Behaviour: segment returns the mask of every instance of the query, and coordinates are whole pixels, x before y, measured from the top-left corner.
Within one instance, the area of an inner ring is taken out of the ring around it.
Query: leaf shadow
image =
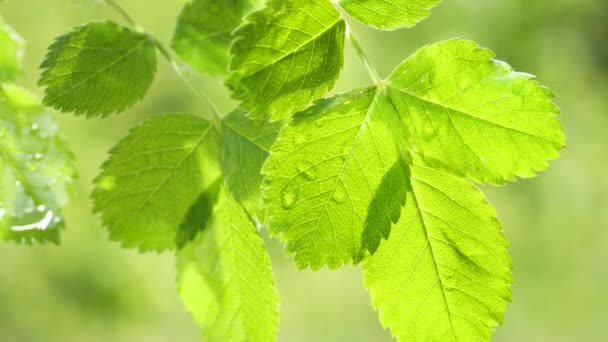
[[[214,207],[219,197],[219,194],[222,187],[223,180],[219,178],[206,189],[197,199],[191,207],[180,225],[176,235],[176,242],[178,249],[184,248],[187,244],[195,239],[199,232],[203,231],[212,218]]]
[[[368,208],[368,214],[366,218],[363,231],[361,236],[362,246],[360,253],[354,259],[355,264],[360,262],[368,253],[372,256],[377,250],[383,238],[388,240],[393,223],[398,222],[401,214],[401,210],[405,203],[411,175],[410,168],[404,158],[400,158],[391,167],[382,180]]]

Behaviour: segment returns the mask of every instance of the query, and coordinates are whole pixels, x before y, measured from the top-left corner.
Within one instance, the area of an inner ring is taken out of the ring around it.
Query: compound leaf
[[[265,121],[248,119],[245,111],[237,110],[230,114],[223,120],[220,132],[221,139],[220,148],[221,164],[227,187],[237,201],[245,207],[249,213],[253,214],[257,212],[262,178],[260,171],[264,162],[268,156],[270,149],[282,125],[281,123],[269,123]]]
[[[304,108],[311,102],[325,95],[333,86],[338,77],[343,64],[343,57],[345,22],[329,0],[269,0],[266,8],[256,12],[247,17],[247,23],[236,31],[232,48],[231,73],[226,84],[232,89],[234,98],[242,101],[242,108],[249,111],[252,118],[270,118],[278,120]]]
[[[148,36],[110,22],[97,22],[78,27],[69,33],[60,37],[50,46],[46,57],[41,66],[42,74],[38,85],[46,87],[44,102],[47,105],[64,112],[72,112],[89,116],[106,116],[123,110],[131,106],[145,95],[153,80],[156,69],[156,54],[154,40]]]
[[[76,175],[73,163],[73,156],[60,135],[58,126],[50,115],[44,112],[42,106],[37,99],[23,89],[16,86],[4,84],[0,91],[0,239],[31,243],[59,242],[60,231],[64,226],[63,210],[68,201],[70,185]]]
[[[275,341],[278,323],[278,297],[269,258],[261,237],[245,211],[229,194],[223,192],[214,210],[213,219],[195,241],[178,253],[178,290],[187,309],[192,312],[202,328],[205,339],[210,342],[237,341]]]
[[[24,51],[24,46],[25,44],[22,38],[9,26],[3,23],[2,18],[0,18],[0,82],[9,82],[14,81],[16,77],[22,71],[22,58]]]
[[[261,4],[263,0],[190,0],[185,5],[179,17],[171,45],[174,51],[186,62],[199,71],[212,74],[226,74],[229,62],[229,52],[231,41],[231,32],[240,25],[244,15]]]
[[[367,88],[320,101],[305,111],[295,116],[290,124],[281,131],[262,170],[266,178],[263,186],[264,212],[270,231],[287,241],[289,250],[294,253],[297,266],[317,269],[327,264],[330,268],[338,267],[354,258],[359,258],[363,247],[362,236],[373,195],[384,177],[399,157],[388,123],[383,116],[392,109],[375,88]],[[391,221],[366,222],[378,234],[387,236]],[[392,205],[400,205],[399,201],[392,201]]]
[[[548,166],[547,161],[558,157],[558,150],[564,146],[564,137],[561,124],[557,117],[559,110],[552,102],[553,93],[535,81],[532,75],[514,72],[506,63],[495,60],[493,52],[478,47],[474,42],[454,39],[424,47],[401,64],[388,79],[387,90],[389,96],[409,131],[408,135],[410,148],[419,152],[426,158],[426,162],[436,167],[444,167],[477,181],[501,184],[516,177],[531,177]]]
[[[482,193],[466,180],[445,172],[416,163],[411,168],[411,177],[407,185],[407,199],[399,221],[392,229],[389,239],[380,246],[376,253],[364,260],[363,267],[365,283],[370,290],[374,305],[379,311],[382,324],[390,327],[393,335],[403,341],[488,341],[496,325],[501,324],[507,301],[511,299],[510,287],[512,283],[511,266],[507,243],[493,209],[484,199]]]
[[[340,0],[339,4],[349,14],[364,24],[378,29],[387,30],[393,30],[401,28],[413,26],[430,15],[429,10],[438,4],[442,0]]]
[[[217,154],[217,134],[211,123],[204,119],[186,114],[165,114],[148,120],[131,131],[129,135],[110,151],[110,159],[102,166],[102,172],[95,181],[93,196],[95,203],[94,211],[101,213],[104,225],[109,229],[111,239],[122,242],[124,247],[138,247],[140,251],[173,249],[177,242],[183,242],[179,227],[199,198],[220,176]]]

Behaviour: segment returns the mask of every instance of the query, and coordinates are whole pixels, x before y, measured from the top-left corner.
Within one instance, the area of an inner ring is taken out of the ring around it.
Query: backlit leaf
[[[229,54],[231,39],[231,32],[241,24],[243,16],[254,8],[259,7],[263,0],[189,0],[180,14],[172,42],[172,48],[182,59],[199,71],[214,74],[224,74],[228,72]]]
[[[178,289],[186,307],[192,313],[202,328],[205,340],[210,342],[239,341],[275,341],[278,324],[278,297],[269,258],[266,252],[263,240],[243,208],[228,194],[223,192],[214,210],[213,219],[204,230],[197,240],[178,253]]]
[[[45,87],[45,104],[61,111],[90,116],[105,116],[125,110],[144,97],[153,80],[156,69],[156,56],[154,40],[150,37],[110,22],[97,22],[78,27],[69,33],[58,38],[49,48],[46,58],[41,65],[42,74],[38,85]]]
[[[276,121],[304,108],[311,102],[325,95],[333,86],[338,77],[343,64],[343,55],[345,24],[340,14],[328,0],[269,0],[266,8],[252,14],[246,19],[247,23],[236,31],[232,48],[231,73],[226,84],[232,89],[234,98],[242,101],[242,108],[249,111],[252,118],[271,118]]]
[[[103,165],[101,173],[96,180],[93,195],[95,202],[95,211],[101,213],[104,225],[109,229],[111,239],[122,242],[124,247],[138,247],[140,251],[173,249],[178,241],[184,242],[179,229],[193,205],[199,200],[199,196],[215,182],[220,176],[217,158],[217,134],[211,123],[204,119],[186,114],[165,114],[148,120],[131,131],[129,135],[110,151],[110,159]]]

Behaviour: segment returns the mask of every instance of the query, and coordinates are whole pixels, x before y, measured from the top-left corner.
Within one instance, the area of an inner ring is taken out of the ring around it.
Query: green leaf
[[[366,236],[387,235],[391,224],[377,215],[378,222],[365,222],[374,193],[391,167],[399,158],[399,153],[384,115],[391,110],[390,106],[375,88],[367,88],[320,101],[312,107],[294,117],[292,122],[281,131],[262,170],[263,174],[267,176],[263,185],[264,212],[270,231],[287,241],[289,251],[296,253],[295,258],[298,267],[317,269],[325,265],[335,269],[355,257],[359,259],[363,247],[362,236],[365,225],[369,227]],[[387,201],[386,205],[400,206],[399,201]],[[369,229],[377,233],[370,235]]]
[[[68,201],[71,184],[76,175],[71,154],[60,134],[58,126],[49,114],[43,112],[43,108],[35,97],[23,89],[12,85],[3,85],[0,92],[0,239],[29,243],[38,242],[42,243],[51,242],[58,243],[60,231],[64,226],[63,210]]]
[[[547,167],[547,161],[557,156],[557,150],[563,146],[563,135],[556,108],[552,103],[552,93],[525,75],[515,73],[503,63],[492,60],[493,54],[468,41],[452,40],[423,48],[401,65],[388,80],[374,87],[338,96],[322,101],[305,111],[294,116],[293,120],[280,134],[262,171],[267,178],[263,185],[264,215],[272,233],[287,241],[289,250],[296,253],[295,258],[299,267],[310,266],[315,269],[327,264],[331,269],[351,260],[359,261],[366,251],[373,253],[382,239],[389,235],[391,223],[396,221],[404,195],[402,191],[407,175],[397,163],[411,163],[409,154],[421,155],[428,165],[458,175],[465,175],[473,180],[500,183],[506,178],[534,176],[534,171]]]
[[[275,341],[278,323],[278,297],[269,258],[267,254],[261,237],[242,207],[226,193],[222,193],[214,211],[213,220],[205,229],[196,241],[178,253],[178,290],[187,309],[192,312],[202,328],[205,340],[210,342],[237,341]]]
[[[495,60],[493,52],[478,47],[474,42],[454,39],[422,48],[398,67],[388,79],[387,92],[409,131],[409,148],[422,154],[430,165],[449,169],[477,181],[501,184],[516,177],[534,177],[538,171],[548,167],[547,161],[556,158],[559,150],[564,146],[564,136],[561,124],[557,117],[559,110],[552,102],[554,95],[550,90],[539,85],[531,75],[514,72],[506,63]]]
[[[156,71],[156,60],[155,43],[151,37],[120,26],[112,22],[97,22],[78,27],[69,33],[58,38],[49,48],[46,58],[41,65],[42,74],[38,85],[46,87],[45,104],[61,111],[90,116],[107,116],[113,113],[123,111],[145,96],[152,82]]]
[[[413,26],[430,15],[429,10],[438,4],[442,0],[340,0],[339,4],[349,14],[364,24],[378,29],[387,30],[393,30],[401,28]]]
[[[22,55],[23,57],[25,43],[21,37],[9,26],[3,23],[2,18],[0,18],[0,82],[14,81],[17,75],[21,73],[22,67]]]
[[[245,116],[246,112],[237,109],[223,120],[220,132],[221,137],[220,150],[222,168],[227,187],[234,197],[240,203],[252,214],[256,213],[260,196],[260,188],[262,181],[261,168],[269,153],[271,147],[281,127],[281,123],[270,123],[263,121],[251,120]]]
[[[492,207],[484,201],[483,194],[465,179],[415,163],[411,168],[411,177],[408,183],[399,185],[407,187],[407,199],[399,221],[393,228],[389,239],[381,245],[376,253],[365,259],[363,267],[366,286],[370,289],[374,305],[379,311],[383,326],[389,326],[393,335],[402,341],[489,341],[495,326],[502,323],[507,301],[511,299],[511,262],[508,252],[508,245]]]
[[[340,14],[328,0],[270,0],[265,9],[254,13],[247,18],[248,23],[238,29],[235,33],[235,41],[232,47],[231,73],[226,84],[232,89],[234,98],[242,101],[242,108],[249,111],[252,118],[270,118],[277,120],[286,117],[304,108],[311,102],[325,95],[333,86],[338,77],[343,64],[343,56],[345,24]]]
[[[213,184],[220,176],[217,154],[217,134],[213,126],[207,120],[186,114],[165,114],[148,120],[131,131],[129,135],[110,151],[110,159],[103,165],[101,173],[95,181],[95,188],[92,195],[95,202],[94,210],[101,213],[104,225],[109,229],[111,240],[120,241],[124,247],[138,247],[140,251],[173,249],[178,241],[183,242],[179,227],[201,194]]]
[[[231,32],[240,25],[244,15],[262,4],[262,0],[189,0],[179,16],[177,26],[172,41],[172,47],[179,57],[199,71],[212,74],[226,74],[229,61],[229,51],[231,43]]]

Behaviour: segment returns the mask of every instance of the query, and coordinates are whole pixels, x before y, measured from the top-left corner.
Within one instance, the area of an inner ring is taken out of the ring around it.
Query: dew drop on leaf
[[[316,169],[313,163],[310,162],[306,160],[300,160],[297,164],[297,168],[298,172],[304,176],[307,180],[314,180],[316,177]]]
[[[523,91],[525,87],[527,80],[525,77],[517,77],[514,81],[511,87],[511,89],[514,94],[521,94]]]
[[[337,203],[343,203],[346,198],[347,194],[346,195],[346,190],[343,185],[339,184],[338,184],[334,190],[333,194],[332,195],[332,200]]]
[[[282,206],[286,209],[290,209],[296,202],[298,197],[298,193],[297,190],[288,188],[288,189],[283,190],[281,194],[281,202]]]

